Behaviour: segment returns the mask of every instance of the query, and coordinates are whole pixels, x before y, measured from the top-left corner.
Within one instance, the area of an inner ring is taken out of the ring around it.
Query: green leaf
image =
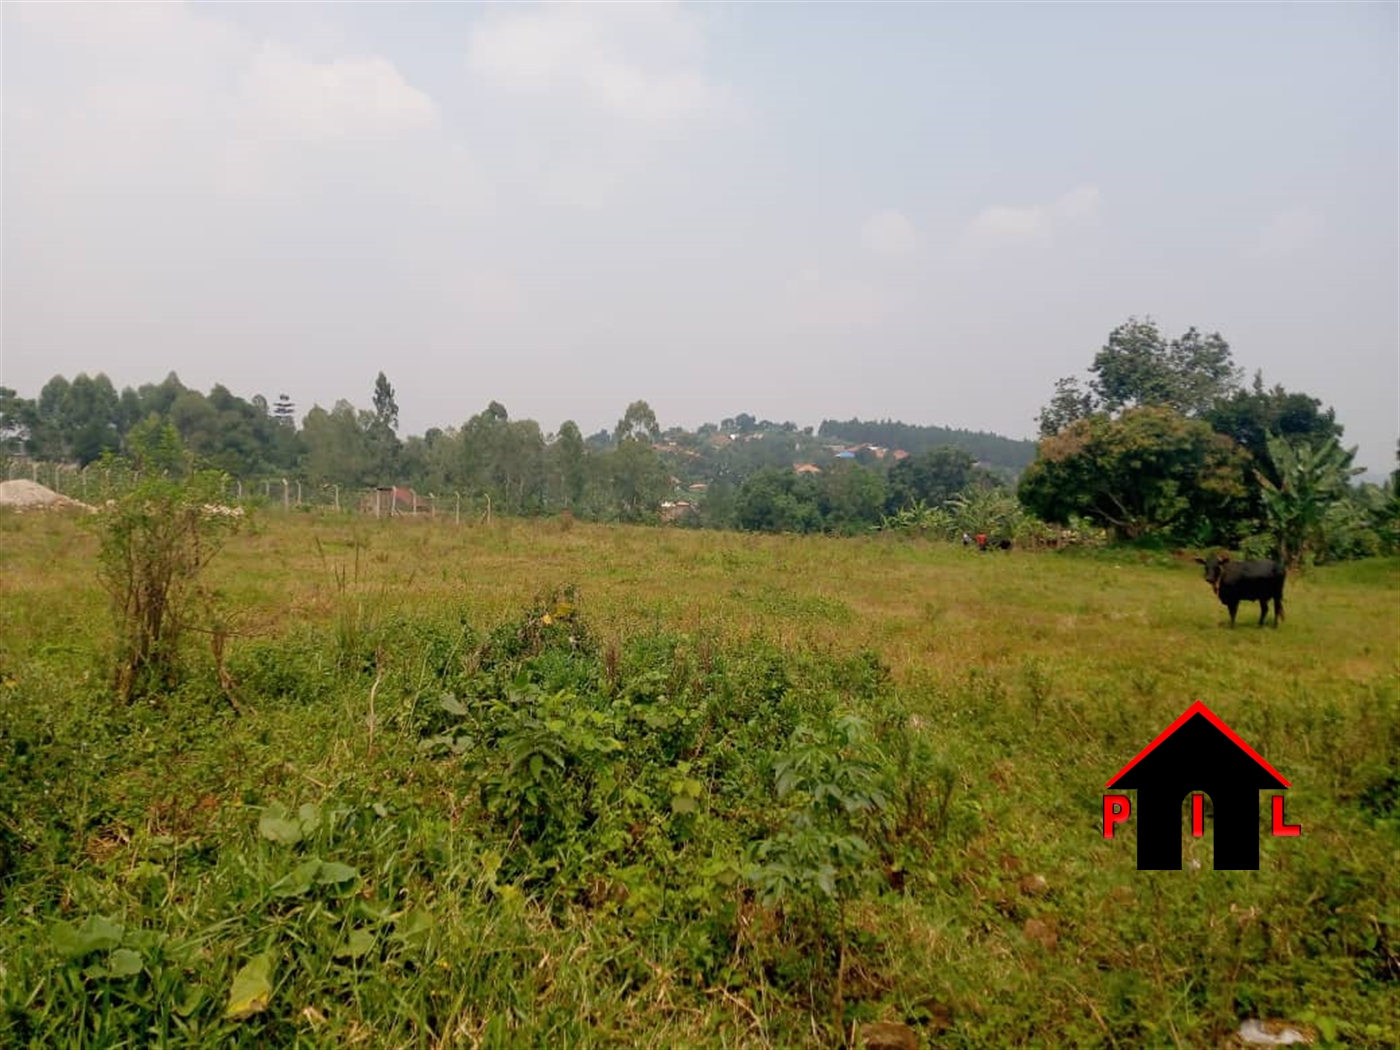
[[[90,916],[77,930],[68,923],[61,921],[55,923],[50,932],[51,942],[56,950],[67,959],[77,959],[94,951],[115,949],[120,945],[124,928],[121,924],[99,916]]]
[[[414,944],[421,943],[431,931],[435,925],[435,921],[431,913],[423,908],[416,908],[411,911],[396,925],[396,936],[407,944]]]
[[[122,948],[112,952],[108,960],[108,971],[112,977],[129,977],[140,973],[143,968],[143,960],[139,953],[130,949]]]
[[[443,694],[439,701],[440,708],[446,713],[457,716],[464,716],[468,714],[468,708],[459,700],[455,697],[449,694]]]
[[[299,865],[269,888],[269,892],[275,897],[294,897],[303,895],[310,890],[320,871],[323,863],[317,858],[312,858]]]
[[[174,1008],[177,1015],[181,1017],[189,1017],[202,1003],[205,997],[203,989],[198,986],[192,986],[186,990],[184,995]]]
[[[371,931],[364,929],[355,929],[350,933],[346,943],[337,949],[334,954],[338,958],[358,958],[369,952],[374,946],[376,942],[375,936]]]
[[[273,803],[264,809],[259,819],[258,829],[261,836],[272,841],[287,845],[294,845],[303,838],[301,825],[299,821],[291,819],[285,807],[278,803]]]
[[[273,959],[270,953],[264,952],[254,957],[238,971],[233,980],[225,1013],[226,1018],[241,1020],[266,1009],[272,993],[271,975],[273,966]]]
[[[320,826],[322,818],[321,809],[312,803],[305,803],[299,807],[298,813],[301,830],[304,835],[311,834]]]
[[[323,885],[333,885],[350,881],[360,876],[357,868],[338,862],[325,862],[319,864],[319,870],[315,878],[316,883]]]

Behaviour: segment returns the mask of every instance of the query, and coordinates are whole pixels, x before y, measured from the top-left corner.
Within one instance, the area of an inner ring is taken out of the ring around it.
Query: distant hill
[[[896,421],[863,421],[854,418],[848,421],[824,420],[819,427],[818,436],[826,440],[836,440],[853,444],[866,444],[903,449],[914,455],[939,446],[958,446],[981,462],[1019,472],[1033,462],[1036,452],[1036,441],[1011,439],[997,434],[933,426],[912,425]]]

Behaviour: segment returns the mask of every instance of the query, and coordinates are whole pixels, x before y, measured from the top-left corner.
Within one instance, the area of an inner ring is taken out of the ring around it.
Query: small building
[[[688,501],[663,501],[660,505],[660,518],[663,523],[673,523],[681,520],[695,513],[696,509],[694,505]]]
[[[430,504],[418,498],[413,489],[397,486],[378,486],[368,493],[360,502],[360,512],[380,517],[386,517],[432,513],[432,508]]]
[[[801,463],[794,466],[794,472],[798,474],[813,475],[822,473],[821,468],[811,463]]]

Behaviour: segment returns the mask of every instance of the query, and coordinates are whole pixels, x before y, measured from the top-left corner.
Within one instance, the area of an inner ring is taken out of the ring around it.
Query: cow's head
[[[1204,566],[1204,578],[1218,594],[1221,579],[1223,575],[1224,566],[1228,564],[1230,560],[1229,555],[1225,553],[1212,553],[1206,558],[1195,558],[1196,562]]]

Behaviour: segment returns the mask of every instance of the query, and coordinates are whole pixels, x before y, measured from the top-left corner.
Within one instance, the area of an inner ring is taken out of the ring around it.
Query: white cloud
[[[483,82],[500,91],[545,97],[566,105],[578,103],[628,121],[651,126],[667,126],[732,113],[735,104],[729,92],[709,78],[703,69],[705,24],[700,17],[674,4],[597,5],[548,4],[526,9],[512,7],[489,15],[472,33],[468,49],[468,66]]]
[[[1308,249],[1318,241],[1325,231],[1325,222],[1321,216],[1307,208],[1293,207],[1270,217],[1259,232],[1249,254],[1256,258],[1267,259],[1282,259],[1292,257]]]
[[[912,223],[899,211],[885,210],[869,216],[862,224],[860,234],[864,249],[874,255],[888,257],[906,256],[918,249],[918,235]]]
[[[1086,185],[1073,189],[1051,202],[1020,207],[998,205],[985,208],[969,224],[965,239],[983,243],[1000,243],[1030,240],[1050,235],[1061,229],[1091,221],[1096,217],[1101,191],[1095,186]]]
[[[109,198],[125,194],[259,194],[276,187],[298,193],[332,185],[374,184],[440,194],[455,207],[477,184],[441,129],[438,105],[382,55],[342,53],[318,62],[275,40],[261,41],[213,9],[175,3],[18,5],[8,30],[28,63],[6,81],[7,176],[15,187],[34,187],[36,199],[56,202],[65,194]],[[393,149],[381,149],[385,136],[397,136]],[[448,171],[453,185],[441,184]]]
[[[266,45],[253,57],[243,76],[239,101],[240,117],[263,128],[307,139],[336,138],[360,134],[371,135],[434,128],[438,122],[438,110],[431,97],[407,83],[392,64],[380,57],[343,58],[324,63],[311,62],[273,45]]]

